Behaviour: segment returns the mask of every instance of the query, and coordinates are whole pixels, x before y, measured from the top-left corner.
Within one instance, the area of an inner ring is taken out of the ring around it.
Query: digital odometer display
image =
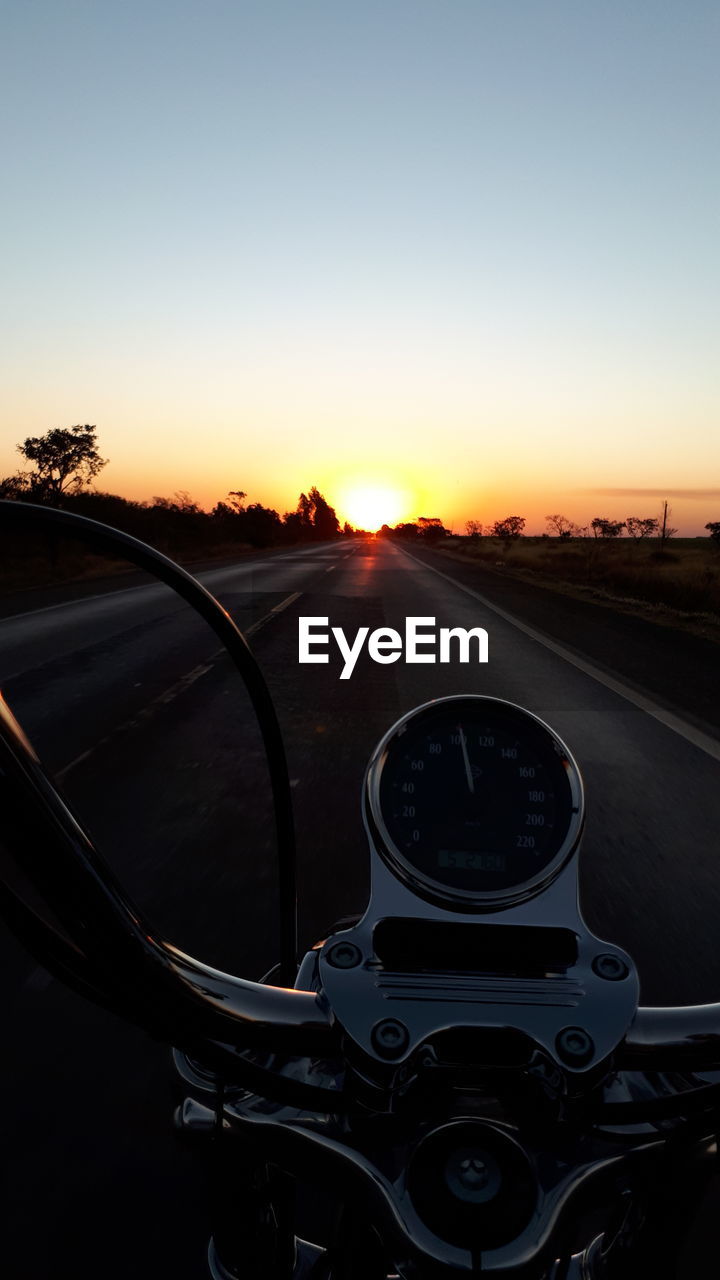
[[[484,697],[457,697],[431,703],[402,720],[381,745],[368,775],[370,809],[384,852],[414,878],[470,896],[502,893],[541,878],[581,825],[582,788],[576,766],[560,740],[538,719],[512,704]]]

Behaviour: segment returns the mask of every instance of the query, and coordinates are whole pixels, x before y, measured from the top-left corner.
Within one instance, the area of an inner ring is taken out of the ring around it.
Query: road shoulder
[[[610,676],[623,681],[677,715],[684,717],[703,731],[715,736],[720,733],[720,648],[708,639],[567,595],[519,579],[506,577],[436,552],[413,547],[412,554],[427,565],[487,598],[490,602],[595,665]]]

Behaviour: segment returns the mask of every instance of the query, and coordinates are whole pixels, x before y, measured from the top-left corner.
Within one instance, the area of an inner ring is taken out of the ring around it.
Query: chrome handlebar
[[[0,841],[5,853],[1,904],[9,924],[52,973],[86,995],[178,1045],[209,1042],[237,1049],[260,1048],[297,1054],[330,1052],[337,1043],[332,1017],[316,994],[254,983],[213,969],[158,938],[119,885],[49,778],[12,713],[0,696]]]
[[[619,1052],[619,1065],[624,1069],[707,1070],[720,1067],[720,1003],[674,1007],[640,1007]]]
[[[119,1011],[177,1043],[206,1039],[239,1049],[257,1047],[299,1054],[329,1052],[339,1043],[332,1016],[314,993],[262,985],[214,970],[157,938],[119,886],[47,776],[6,702],[0,698],[0,806],[3,817],[2,841],[35,895],[50,904],[57,926],[22,905],[22,895],[13,890],[11,873],[4,888],[5,913],[14,929],[54,974],[95,1000]],[[708,1069],[720,1066],[720,1003],[672,1008],[640,1007],[617,1056],[622,1069]]]

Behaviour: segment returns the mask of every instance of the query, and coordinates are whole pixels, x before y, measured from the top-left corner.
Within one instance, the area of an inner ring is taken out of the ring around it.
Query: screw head
[[[583,1066],[592,1058],[594,1051],[594,1045],[592,1039],[584,1029],[577,1027],[566,1027],[556,1036],[556,1047],[559,1057],[568,1065],[575,1067]]]
[[[629,969],[622,957],[609,953],[604,953],[596,956],[592,963],[593,970],[599,977],[611,981],[619,981],[628,976]]]
[[[461,1161],[458,1176],[460,1181],[467,1190],[474,1190],[478,1187],[483,1187],[487,1184],[489,1175],[486,1162],[477,1157],[467,1157]]]
[[[371,1033],[371,1039],[373,1047],[380,1056],[387,1059],[399,1058],[406,1050],[409,1042],[409,1032],[403,1023],[395,1019],[384,1019],[374,1026]]]
[[[482,1204],[494,1198],[501,1189],[503,1178],[498,1162],[490,1152],[481,1148],[473,1149],[463,1148],[449,1156],[444,1172],[446,1185],[454,1197],[461,1201],[473,1204]]]
[[[326,954],[326,958],[329,964],[340,969],[349,969],[361,964],[362,956],[360,949],[352,942],[343,941],[333,945]]]

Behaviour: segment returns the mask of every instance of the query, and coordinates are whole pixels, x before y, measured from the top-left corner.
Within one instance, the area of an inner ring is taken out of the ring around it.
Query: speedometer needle
[[[474,784],[469,759],[467,750],[466,737],[460,724],[458,727],[464,762],[466,776],[470,792],[474,794]]]

